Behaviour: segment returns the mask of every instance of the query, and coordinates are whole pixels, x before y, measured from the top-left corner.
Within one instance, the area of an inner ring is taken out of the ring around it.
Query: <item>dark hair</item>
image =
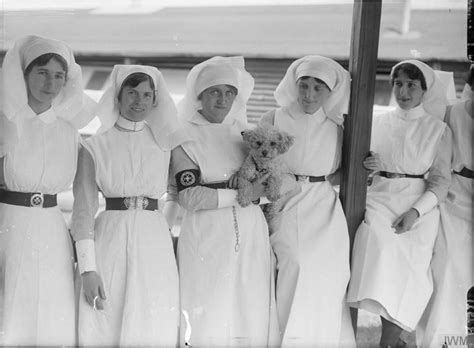
[[[129,75],[127,77],[124,81],[121,86],[117,97],[120,102],[121,100],[121,96],[124,86],[128,86],[133,88],[137,86],[141,83],[147,81],[149,82],[150,86],[153,91],[153,103],[155,103],[156,97],[155,85],[153,79],[147,74],[141,72],[137,72]]]
[[[299,80],[297,81],[302,80],[306,80],[310,78],[311,78],[315,79],[318,83],[322,84],[330,91],[331,91],[331,87],[330,89],[329,86],[322,80],[318,78],[311,76],[303,76],[297,79]]]
[[[226,86],[232,90],[237,97],[238,91],[238,89],[234,86],[226,84],[224,85]],[[202,94],[208,89],[212,87],[213,87],[215,86],[211,86],[205,89],[198,95],[197,99],[200,100],[202,99]]]
[[[65,77],[67,81],[68,65],[66,61],[61,55],[54,53],[48,53],[39,56],[29,63],[27,67],[24,70],[24,76],[28,76],[29,72],[30,73],[34,66],[44,66],[48,64],[52,59],[56,60],[61,66],[65,72],[66,73]]]
[[[416,66],[410,63],[402,63],[394,68],[391,75],[391,83],[392,87],[394,84],[394,80],[399,77],[400,72],[401,73],[405,73],[411,80],[418,80],[421,82],[421,86],[422,90],[426,91],[427,89],[427,85],[426,80],[421,70]]]
[[[465,80],[468,85],[472,88],[473,87],[474,79],[474,64],[471,64],[469,72],[466,74],[466,78]]]

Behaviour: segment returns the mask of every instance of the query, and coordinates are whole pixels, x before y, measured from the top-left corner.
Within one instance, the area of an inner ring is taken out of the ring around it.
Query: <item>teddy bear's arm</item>
[[[251,156],[247,156],[238,172],[238,174],[239,178],[243,178],[250,181],[256,177],[256,174],[257,170],[256,165]]]

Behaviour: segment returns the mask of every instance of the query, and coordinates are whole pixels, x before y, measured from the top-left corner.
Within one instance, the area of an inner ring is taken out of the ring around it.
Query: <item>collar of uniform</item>
[[[116,126],[121,130],[136,132],[143,130],[145,125],[145,121],[141,121],[135,122],[136,121],[131,121],[121,116],[120,115],[116,122]]]
[[[288,108],[290,116],[295,119],[299,119],[305,117],[309,117],[313,119],[324,119],[326,116],[324,112],[323,107],[320,107],[316,112],[311,114],[309,113],[305,113],[302,109],[298,102],[293,102]]]
[[[47,124],[54,122],[57,118],[56,111],[55,113],[54,107],[51,107],[45,111],[39,114],[37,114],[33,111],[29,105],[26,105],[24,109],[25,110],[24,114],[26,119],[32,119],[37,118],[43,122]]]
[[[396,107],[395,112],[399,117],[405,120],[413,120],[417,119],[421,117],[425,114],[422,104],[419,105],[409,110],[406,110],[402,109],[398,106]]]

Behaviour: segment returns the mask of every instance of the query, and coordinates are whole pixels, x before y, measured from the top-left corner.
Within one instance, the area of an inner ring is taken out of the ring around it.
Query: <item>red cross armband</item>
[[[178,172],[175,176],[178,192],[179,192],[190,187],[191,187],[199,185],[200,181],[200,171],[197,169],[189,169]]]

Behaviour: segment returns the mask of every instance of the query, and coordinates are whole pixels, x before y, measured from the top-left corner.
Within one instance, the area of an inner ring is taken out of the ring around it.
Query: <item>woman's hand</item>
[[[380,155],[372,151],[370,151],[368,156],[367,156],[363,162],[364,167],[372,172],[377,172],[382,170],[382,163],[380,157]]]
[[[105,293],[102,280],[98,273],[94,271],[89,271],[91,272],[86,272],[82,273],[82,277],[83,289],[86,300],[88,304],[92,306],[96,310],[102,310],[104,309],[102,301],[106,299]]]
[[[230,177],[228,181],[227,186],[230,189],[238,189],[238,177],[237,172]]]
[[[265,191],[266,185],[265,181],[267,180],[270,174],[268,173],[259,178],[252,182],[253,193],[251,201],[255,201],[257,200],[261,197],[265,195]]]
[[[393,227],[395,229],[395,233],[400,234],[405,232],[411,229],[414,223],[419,216],[419,214],[417,210],[413,208],[411,208],[396,219],[392,225],[392,229]]]

